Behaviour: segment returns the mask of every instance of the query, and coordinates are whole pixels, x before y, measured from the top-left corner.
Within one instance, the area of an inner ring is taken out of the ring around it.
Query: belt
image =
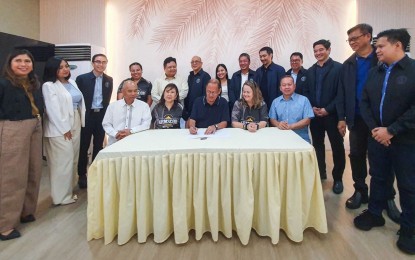
[[[99,112],[103,109],[101,108],[97,108],[99,109],[92,109],[93,112]]]

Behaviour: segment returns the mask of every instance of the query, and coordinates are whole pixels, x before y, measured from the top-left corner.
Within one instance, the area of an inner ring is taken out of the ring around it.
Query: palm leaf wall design
[[[283,53],[287,43],[294,39],[298,46],[298,50],[312,51],[312,43],[318,39],[313,38],[318,22],[318,17],[326,16],[333,22],[326,27],[335,26],[339,24],[338,18],[341,6],[338,0],[244,0],[175,0],[130,0],[133,5],[131,12],[131,25],[130,36],[141,39],[147,27],[151,25],[151,16],[158,12],[162,12],[165,17],[161,25],[151,31],[152,36],[148,44],[156,45],[159,52],[167,54],[185,48],[190,48],[203,57],[207,66],[212,67],[224,60],[225,56],[239,57],[239,53],[233,51],[238,50],[243,50],[251,55],[257,55],[259,49],[267,45],[274,49],[274,57],[278,58]],[[202,39],[200,46],[189,46],[188,42],[196,37]],[[252,64],[254,68],[261,64]]]

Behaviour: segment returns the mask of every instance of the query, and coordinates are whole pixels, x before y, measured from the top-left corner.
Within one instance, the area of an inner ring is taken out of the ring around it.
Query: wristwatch
[[[130,129],[129,133],[130,131],[130,134],[133,134],[134,133],[132,129]]]
[[[216,124],[214,125],[216,130],[218,130],[219,129],[218,124]]]

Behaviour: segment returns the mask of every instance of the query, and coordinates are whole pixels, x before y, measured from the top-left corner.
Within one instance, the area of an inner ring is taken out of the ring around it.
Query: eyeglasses
[[[349,42],[354,42],[360,38],[361,37],[367,34],[361,34],[361,35],[350,38],[345,41],[347,42],[351,43]]]
[[[294,60],[290,60],[290,63],[299,63],[302,61],[300,59],[296,59]]]
[[[92,62],[97,64],[101,65],[99,64],[105,65],[109,62],[107,61],[96,60]]]

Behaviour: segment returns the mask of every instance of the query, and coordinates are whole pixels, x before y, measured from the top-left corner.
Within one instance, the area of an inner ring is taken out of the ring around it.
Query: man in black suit
[[[233,74],[229,88],[228,92],[231,112],[232,111],[233,105],[235,102],[241,98],[242,88],[244,83],[249,80],[253,81],[254,79],[255,73],[256,72],[251,69],[250,68],[250,55],[246,53],[242,53],[239,57],[239,62],[240,70],[239,70]]]
[[[312,138],[312,142],[315,149],[321,178],[326,180],[325,146],[324,141],[326,131],[329,138],[332,150],[334,166],[332,173],[334,181],[333,188],[334,193],[339,194],[343,192],[343,187],[342,178],[345,167],[345,151],[343,142],[343,138],[340,134],[337,128],[338,120],[338,113],[336,107],[337,98],[339,86],[340,75],[342,64],[333,60],[329,57],[331,50],[331,43],[327,40],[319,40],[313,44],[314,55],[317,61],[307,72],[307,78],[304,91],[304,95],[308,98],[313,108],[315,116],[311,121],[310,127]]]
[[[92,135],[93,137],[93,150],[92,159],[94,160],[99,151],[103,148],[103,143],[105,135],[105,132],[102,126],[102,121],[111,98],[113,87],[113,79],[104,73],[108,62],[107,57],[103,54],[97,54],[92,57],[92,63],[93,69],[91,72],[81,75],[76,78],[76,82],[84,97],[86,107],[85,120],[85,126],[81,130],[80,148],[78,166],[78,176],[79,174],[78,184],[81,189],[87,188],[87,181],[88,151]]]

